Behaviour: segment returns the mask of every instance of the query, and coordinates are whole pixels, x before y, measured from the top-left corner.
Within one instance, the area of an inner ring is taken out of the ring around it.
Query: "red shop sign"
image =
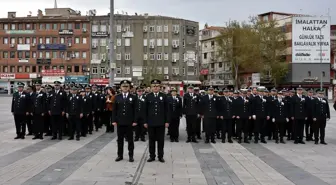
[[[42,76],[65,76],[65,71],[60,69],[54,70],[55,69],[51,69],[49,70],[42,70],[41,73]]]
[[[0,76],[1,79],[15,79],[15,75],[16,77],[15,73],[1,73]]]
[[[207,75],[209,71],[208,69],[203,69],[199,72],[203,75]]]
[[[90,79],[90,84],[109,84],[109,79]]]

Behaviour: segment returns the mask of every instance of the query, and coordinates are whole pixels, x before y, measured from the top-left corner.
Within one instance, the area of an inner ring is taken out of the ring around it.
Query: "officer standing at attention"
[[[326,122],[330,120],[330,111],[328,103],[328,101],[325,97],[324,99],[324,92],[319,90],[317,98],[314,101],[313,115],[313,119],[314,123],[313,124],[314,130],[314,134],[315,144],[318,144],[319,138],[319,132],[320,134],[320,143],[326,145],[328,144],[325,141],[325,132]]]
[[[291,119],[294,121],[294,144],[299,144],[297,143],[304,144],[306,143],[303,140],[304,125],[307,118],[306,101],[305,97],[302,93],[303,88],[299,87],[297,89],[297,94],[292,97],[292,105],[291,109],[292,115]]]
[[[165,161],[163,157],[164,153],[164,148],[165,128],[168,128],[170,121],[169,122],[170,116],[169,107],[166,94],[159,92],[160,90],[161,81],[156,79],[151,81],[152,90],[153,91],[146,96],[146,103],[147,111],[145,125],[144,123],[145,128],[148,128],[149,142],[149,153],[150,157],[146,162],[153,162],[155,159],[155,144],[157,140],[158,146],[158,158],[160,162],[164,163]]]
[[[82,98],[78,93],[77,95],[77,88],[72,86],[71,93],[68,97],[66,109],[66,118],[68,119],[69,125],[68,130],[69,128],[69,136],[70,136],[68,140],[73,140],[75,132],[76,132],[76,140],[78,141],[80,140],[81,128],[81,119],[83,118],[83,114],[84,104]]]
[[[35,94],[33,90],[33,86],[29,86],[31,85],[27,86],[26,93],[27,98],[29,102],[30,108],[29,112],[30,114],[26,117],[27,119],[26,123],[28,131],[28,136],[33,135],[33,122],[32,109],[33,103],[32,99],[34,95]]]
[[[54,84],[55,90],[51,93],[50,97],[49,114],[51,117],[52,129],[52,133],[53,135],[52,140],[58,139],[57,138],[57,134],[59,140],[62,140],[64,124],[63,116],[65,115],[65,110],[67,98],[66,93],[60,89],[61,82],[55,80]]]
[[[146,95],[142,94],[144,93],[144,91],[141,87],[137,87],[136,92],[137,90],[136,108],[136,116],[137,122],[136,120],[137,125],[135,131],[135,141],[139,141],[139,137],[141,140],[142,141],[146,141],[145,138],[145,129],[143,124],[144,124],[146,112],[146,103],[145,101]]]
[[[184,113],[186,118],[187,132],[188,138],[186,142],[193,142],[197,143],[197,141],[195,137],[196,135],[196,125],[198,113],[198,103],[199,99],[194,92],[194,88],[191,86],[189,86],[188,89],[188,93],[185,94],[183,98],[183,113]]]
[[[118,157],[114,160],[117,162],[123,160],[124,138],[126,138],[128,142],[129,162],[134,162],[134,157],[133,159],[134,151],[133,128],[137,125],[136,120],[136,99],[137,97],[131,94],[130,91],[131,82],[127,80],[123,80],[120,84],[122,92],[115,97],[115,102],[113,105],[112,118],[112,122],[113,126],[117,126],[118,146],[118,152],[117,150]]]
[[[11,107],[11,111],[14,117],[15,124],[16,128],[16,132],[17,136],[13,139],[25,139],[26,124],[26,116],[30,115],[29,114],[29,110],[31,105],[29,104],[29,100],[26,94],[26,93],[23,92],[24,84],[25,83],[18,82],[17,87],[18,85],[18,91],[13,94],[12,104]]]
[[[170,127],[170,141],[173,142],[179,142],[178,137],[179,139],[179,130],[180,120],[182,116],[182,100],[181,98],[177,96],[177,90],[174,88],[172,88],[170,97],[168,97],[169,106],[171,114],[171,119],[169,129]]]
[[[44,123],[44,117],[46,113],[45,109],[47,108],[46,99],[47,98],[46,93],[42,92],[41,89],[41,84],[40,82],[36,82],[35,85],[36,91],[31,98],[33,106],[32,105],[33,126],[33,130],[35,137],[31,138],[34,140],[35,139],[43,139]]]

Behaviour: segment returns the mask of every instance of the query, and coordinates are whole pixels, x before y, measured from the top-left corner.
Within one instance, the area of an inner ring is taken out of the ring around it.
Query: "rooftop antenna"
[[[56,10],[57,6],[57,0],[54,0],[54,7]]]

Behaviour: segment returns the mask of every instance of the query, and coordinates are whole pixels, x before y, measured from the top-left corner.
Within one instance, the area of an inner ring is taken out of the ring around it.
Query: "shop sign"
[[[68,30],[62,29],[60,30],[59,31],[59,35],[73,35],[73,30],[71,29]]]
[[[109,79],[90,79],[90,84],[109,84]]]
[[[39,49],[37,50],[66,50],[67,48],[65,44],[38,44],[37,48]]]
[[[65,82],[68,83],[73,83],[71,82],[75,83],[79,83],[81,84],[90,82],[88,81],[89,77],[90,76],[65,76]]]
[[[42,79],[42,83],[48,83],[46,84],[50,83],[54,83],[56,81],[60,81],[58,82],[64,83],[65,81],[65,80],[64,76],[43,76]]]
[[[107,32],[93,32],[91,33],[92,37],[108,37],[109,35],[109,33]]]
[[[305,78],[304,77],[303,82],[317,82],[318,81],[318,77],[311,77],[309,78]]]
[[[42,70],[41,72],[42,76],[65,76],[65,72],[64,70],[56,69],[58,70],[51,69],[49,70]]]
[[[0,76],[1,79],[15,79],[15,73],[1,73]]]
[[[30,61],[27,59],[19,59],[19,63],[28,63]]]
[[[51,59],[36,59],[36,64],[51,64]]]
[[[6,30],[6,34],[35,34],[35,30]]]

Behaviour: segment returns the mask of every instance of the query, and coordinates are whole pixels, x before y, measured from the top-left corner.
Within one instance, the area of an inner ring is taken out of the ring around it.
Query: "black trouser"
[[[145,134],[144,121],[141,117],[139,120],[138,118],[137,125],[135,128],[135,138],[139,139],[139,138],[143,139],[145,138]]]
[[[216,118],[216,135],[218,139],[221,137],[222,127],[223,129],[222,120],[223,119],[218,118]]]
[[[211,140],[215,140],[215,134],[216,130],[217,118],[215,117],[205,117],[204,119],[203,117],[203,122],[205,130],[206,141],[209,141],[211,138]]]
[[[98,131],[98,129],[100,126],[100,121],[101,115],[100,117],[101,113],[100,111],[95,111],[95,114],[92,116],[94,116],[94,120],[93,121],[96,131]]]
[[[270,138],[272,138],[275,128],[275,124],[276,123],[272,122],[272,118],[268,119],[270,120],[266,120],[266,126],[267,136]]]
[[[33,120],[33,116],[32,115],[28,115],[27,117],[26,115],[26,123],[28,130],[28,134],[32,134],[33,132],[33,122],[32,124]]]
[[[176,118],[172,118],[170,124],[169,123],[170,133],[170,139],[178,139],[179,137],[179,132],[180,118],[178,117]]]
[[[313,133],[314,133],[313,124],[313,118],[308,118],[305,123],[305,133],[306,139],[312,139]]]
[[[251,139],[254,132],[255,127],[255,123],[256,121],[252,119],[248,120],[249,123],[248,124],[248,135],[250,139]]]
[[[64,122],[63,127],[63,135],[70,135],[69,130],[70,122],[69,124],[68,117],[67,119],[65,115],[63,118]]]
[[[188,139],[195,139],[196,129],[196,127],[197,115],[186,115],[186,119],[187,131]]]
[[[285,127],[286,121],[276,121],[275,123],[275,127],[273,135],[275,140],[278,141],[279,139],[280,136],[280,141],[281,139],[282,141],[285,134]]]
[[[260,138],[260,140],[264,140],[265,136],[265,135],[266,119],[264,118],[259,118],[258,120],[258,117],[255,121],[254,130],[254,135],[255,141],[258,141]]]
[[[232,119],[232,137],[236,137],[236,119]]]
[[[249,120],[247,119],[236,119],[236,135],[240,141],[242,138],[242,131],[244,134],[244,140],[247,140],[249,128]]]
[[[201,137],[201,118],[199,117],[197,117],[196,122],[196,133],[195,133],[197,137]]]
[[[232,124],[233,120],[231,119],[217,119],[217,121],[220,121],[221,125],[222,140],[225,140],[226,138],[226,134],[227,132],[227,136],[228,140],[231,140],[232,138]]]
[[[164,152],[164,144],[165,130],[165,126],[150,126],[148,127],[149,145],[149,152],[150,158],[154,158],[156,157],[155,152],[155,144],[157,140],[158,150],[158,158],[163,158]]]
[[[26,128],[26,115],[22,114],[14,114],[14,118],[16,130],[17,137],[18,136],[20,137],[25,136]]]
[[[112,124],[111,119],[112,115],[112,111],[106,111],[102,114],[104,114],[104,120],[103,118],[104,123],[106,126],[106,132],[114,132],[114,126]]]
[[[317,119],[317,121],[313,122],[313,125],[312,125],[314,129],[314,138],[317,143],[320,138],[321,143],[322,142],[325,142],[325,133],[326,123],[326,119],[324,118],[325,119],[321,118],[323,119]],[[320,133],[320,137],[319,139],[319,135]]]
[[[88,133],[88,127],[89,117],[91,116],[84,115],[82,119],[81,120],[81,136],[86,136]]]
[[[295,119],[294,136],[294,141],[303,141],[304,128],[305,120],[303,119]]]
[[[68,120],[69,126],[68,124],[68,129],[69,135],[70,137],[74,137],[75,133],[76,134],[76,138],[80,138],[81,130],[81,118],[77,115],[69,115]]]
[[[294,131],[293,133],[294,127],[294,122],[291,118],[289,121],[290,122],[286,122],[286,126],[287,136],[289,139],[292,139],[294,135]]]
[[[52,127],[52,131],[53,137],[57,137],[57,134],[59,138],[62,138],[63,134],[63,129],[64,125],[63,127],[64,122],[63,117],[62,115],[52,115],[51,118]]]
[[[91,133],[92,133],[93,129],[93,116],[91,113],[87,118],[88,132]]]
[[[133,132],[133,128],[131,125],[129,126],[118,125],[117,128],[117,132],[118,140],[117,138],[118,144],[118,152],[117,150],[118,157],[123,157],[124,149],[124,142],[125,138],[127,138],[128,144],[129,157],[133,157],[134,153],[134,147]]]
[[[42,113],[37,113],[39,114],[34,114],[33,117],[33,127],[34,135],[37,137],[42,137],[44,129],[44,116],[42,116]]]
[[[44,132],[47,134],[51,134],[52,132],[51,118],[50,120],[51,116],[47,113],[44,117]]]

